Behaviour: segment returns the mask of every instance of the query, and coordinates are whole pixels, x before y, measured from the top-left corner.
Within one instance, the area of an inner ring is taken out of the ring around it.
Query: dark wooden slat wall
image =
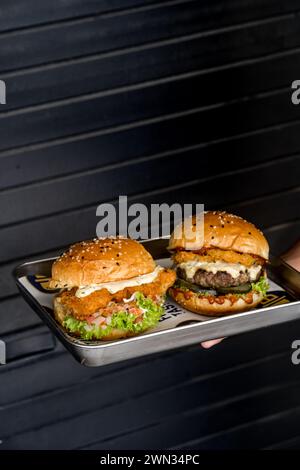
[[[76,363],[55,340],[18,294],[11,276],[13,266],[26,260],[55,255],[71,242],[94,236],[97,221],[94,209],[103,201],[117,202],[118,194],[128,194],[130,202],[158,203],[163,202],[205,203],[207,208],[225,208],[250,219],[264,229],[274,253],[279,254],[299,238],[300,110],[290,103],[290,84],[298,77],[300,61],[300,8],[297,0],[213,0],[209,1],[177,0],[86,0],[42,1],[1,0],[0,9],[0,78],[7,81],[8,104],[0,107],[0,336],[7,341],[8,365],[0,367],[0,437],[2,449],[61,448],[113,449],[128,448],[299,448],[299,370],[290,363],[290,345],[300,331],[300,321],[228,339],[213,350],[205,351],[198,346],[97,369],[86,369]]]

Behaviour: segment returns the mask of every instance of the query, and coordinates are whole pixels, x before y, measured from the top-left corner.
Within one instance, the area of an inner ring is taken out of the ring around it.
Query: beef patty
[[[220,287],[235,287],[244,284],[248,282],[254,282],[259,279],[262,274],[262,268],[258,273],[255,281],[250,281],[250,275],[246,272],[241,272],[238,277],[232,277],[232,275],[224,271],[219,271],[216,273],[206,271],[202,269],[196,271],[193,279],[193,283],[205,288],[211,288],[216,289]],[[188,281],[185,270],[181,268],[177,268],[177,273],[178,277]]]

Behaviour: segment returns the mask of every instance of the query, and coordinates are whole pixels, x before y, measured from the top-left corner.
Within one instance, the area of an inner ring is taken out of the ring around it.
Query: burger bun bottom
[[[205,296],[200,296],[190,291],[190,295],[188,299],[185,296],[183,292],[170,288],[169,293],[174,300],[182,307],[197,314],[216,317],[245,312],[254,308],[263,300],[263,295],[257,291],[253,292],[253,301],[250,303],[245,302],[242,296],[232,304],[229,299],[225,299],[224,303],[222,304],[215,302],[211,304]]]
[[[59,324],[63,325],[64,318],[67,316],[72,316],[72,311],[64,305],[55,297],[54,300],[54,316],[56,320]],[[94,340],[97,341],[110,341],[128,337],[136,336],[136,334],[123,330],[114,328],[108,335],[102,337],[101,340]],[[71,333],[67,330],[66,330],[68,334],[76,335],[80,340],[80,332],[77,333],[73,331]]]

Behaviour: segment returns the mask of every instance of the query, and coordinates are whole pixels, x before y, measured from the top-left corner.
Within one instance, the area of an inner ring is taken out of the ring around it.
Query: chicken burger
[[[69,332],[85,340],[111,340],[135,335],[155,326],[164,312],[163,307],[164,298],[167,290],[175,281],[176,275],[173,271],[157,266],[149,252],[138,242],[130,239],[118,237],[116,238],[96,239],[75,244],[54,262],[52,269],[52,277],[49,287],[62,289],[54,298],[54,314],[57,321]]]

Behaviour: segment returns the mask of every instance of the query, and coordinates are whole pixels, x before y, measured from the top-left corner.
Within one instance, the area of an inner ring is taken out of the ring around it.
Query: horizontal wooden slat
[[[208,95],[222,95],[224,102],[231,97],[288,85],[295,79],[299,65],[299,49],[271,55],[277,50],[276,41],[259,43],[259,48],[257,52],[263,57],[254,57],[243,62],[243,45],[226,57],[213,54],[209,55],[203,54],[203,38],[194,38],[189,40],[174,44],[158,45],[139,51],[130,51],[120,56],[95,57],[79,59],[74,62],[61,63],[55,66],[14,74],[7,74],[5,78],[9,84],[9,99],[5,107],[0,109],[0,114],[13,109],[70,98],[79,95],[112,90],[166,77],[173,79],[175,75],[199,71],[203,74],[205,67],[215,67],[213,71],[203,75],[202,82],[199,86],[199,90],[206,90]],[[242,60],[240,64],[225,65],[227,57],[227,62]],[[232,87],[234,81],[237,85]]]
[[[22,28],[36,25],[45,24],[56,21],[64,21],[71,20],[88,15],[99,14],[109,14],[123,12],[124,9],[133,8],[142,8],[167,3],[163,0],[86,0],[82,3],[81,0],[60,0],[56,1],[55,6],[46,2],[41,2],[37,5],[35,0],[27,0],[26,5],[26,9],[22,0],[14,0],[13,4],[7,0],[2,0],[0,18],[1,26],[0,31],[6,31],[12,29]],[[247,14],[246,18],[251,17],[257,13],[257,7],[259,7],[259,17],[263,17],[280,13],[280,14],[295,10],[299,7],[295,0],[288,0],[283,5],[271,4],[266,0],[254,1],[245,0],[238,2],[230,2],[230,4],[221,5],[219,1],[211,0],[208,8],[207,4],[203,10],[204,15],[209,10],[210,14],[216,16],[222,21],[221,12],[225,16],[235,21],[242,21]],[[173,3],[180,3],[180,0],[173,0]],[[172,0],[167,2],[172,5]]]
[[[55,4],[46,1],[26,0],[26,4],[23,0],[14,0],[14,2],[7,0],[2,0],[0,14],[0,31],[4,31],[21,28],[53,22],[76,18],[88,15],[117,11],[121,9],[158,3],[162,0],[86,0],[83,2],[80,0],[56,0]]]
[[[251,131],[245,135],[221,138],[222,127],[215,129],[219,140],[208,142],[209,136],[204,132],[198,133],[201,126],[201,115],[193,114],[174,119],[170,119],[114,133],[96,135],[88,138],[72,139],[51,146],[25,149],[19,152],[0,157],[0,187],[5,188],[10,186],[23,184],[57,176],[113,164],[123,163],[127,161],[176,151],[180,152],[180,148],[199,146],[199,154],[209,164],[212,159],[216,160],[221,172],[225,159],[219,157],[230,154],[231,158],[226,159],[226,165],[230,169],[247,165],[299,152],[300,148],[299,138],[300,122],[293,122],[274,127],[270,126],[262,131]],[[174,127],[179,128],[180,132],[174,132]],[[202,164],[201,172],[205,169]]]
[[[297,406],[300,402],[299,393],[300,387],[299,383],[295,384],[292,389],[287,377],[287,382],[281,382],[279,377],[275,378],[269,362],[258,364],[217,376],[208,381],[196,380],[154,393],[147,393],[128,401],[118,403],[100,409],[95,402],[94,410],[81,415],[79,409],[74,417],[50,424],[39,428],[38,435],[34,443],[35,448],[53,448],[68,449],[87,444],[98,437],[104,440],[112,436],[131,431],[137,428],[153,425],[162,422],[157,427],[166,431],[158,432],[153,440],[153,427],[149,427],[144,433],[140,433],[140,438],[145,438],[143,434],[152,436],[146,448],[154,448],[160,438],[160,448],[168,448],[171,439],[176,442],[183,436],[192,433],[204,431],[209,432],[213,429],[219,429],[228,425],[240,423],[248,419]],[[3,449],[19,448],[20,444],[29,449],[32,445],[32,435],[36,431],[32,430],[18,435],[15,431],[10,437],[4,435]],[[297,375],[288,355],[283,360],[284,368],[279,360],[282,373],[288,370],[295,379]],[[192,426],[180,426],[187,421],[187,416],[193,422]],[[260,384],[266,384],[265,390],[259,391]],[[272,397],[271,401],[266,404],[268,395]],[[193,424],[198,417],[198,428]],[[175,401],[170,399],[171,394],[176,397]],[[139,438],[134,444],[139,448]],[[134,440],[127,444],[132,448]],[[290,402],[285,400],[290,394]],[[232,409],[236,409],[236,413],[231,413]],[[97,423],[101,419],[101,428]],[[104,442],[99,448],[106,446]],[[110,420],[113,413],[114,420]],[[273,365],[276,369],[276,360]],[[170,418],[171,423],[166,419]]]
[[[183,443],[183,448],[202,450],[210,450],[251,449],[261,449],[266,446],[269,446],[277,440],[297,435],[299,427],[300,407],[275,414],[258,420],[254,422],[251,421],[236,427],[237,428],[227,430],[209,438],[190,443]],[[293,395],[293,389],[291,389],[291,395]],[[285,446],[281,448],[287,448]]]
[[[226,11],[223,4],[216,14],[200,2],[194,1],[165,6],[161,8],[137,12],[127,15],[124,22],[124,15],[113,17],[97,17],[87,19],[79,23],[63,24],[47,29],[46,36],[44,30],[40,30],[9,36],[3,44],[0,53],[1,72],[78,57],[88,54],[103,53],[175,37],[194,34],[211,28],[218,27],[234,22],[234,13],[230,8]],[[290,14],[273,22],[268,30],[270,37],[278,32],[279,22],[282,36],[289,32],[290,38],[286,46],[292,47],[299,43],[296,37],[299,27],[294,15]],[[206,39],[206,45],[203,50],[207,55],[213,46],[214,51],[224,43],[228,51],[228,43],[237,47],[238,43],[232,40],[234,33],[229,30],[228,39],[219,43],[219,39],[212,42],[210,37]],[[249,45],[253,49],[254,36],[244,28],[239,28],[238,32],[241,42],[239,46],[244,42],[245,53],[249,52]],[[241,17],[247,20],[252,19],[247,7],[237,9],[237,21],[241,21]],[[259,28],[265,27],[263,36],[267,37],[266,26],[262,20]],[[252,18],[258,18],[256,6],[252,11]],[[290,11],[289,6],[286,11]]]
[[[198,76],[181,80],[117,95],[86,99],[59,106],[51,107],[46,111],[41,109],[34,112],[5,116],[1,115],[0,142],[0,149],[4,150],[13,147],[55,139],[69,135],[136,123],[140,121],[166,116],[194,112],[199,108],[203,113],[197,116],[204,121],[199,123],[202,127],[202,133],[207,139],[222,137],[235,132],[243,132],[259,128],[264,126],[299,118],[299,107],[291,105],[290,90],[282,90],[239,101],[222,106],[218,96],[208,96],[204,93],[194,94],[201,80]],[[225,121],[225,115],[240,115],[244,119]],[[211,118],[216,123],[212,126]],[[216,113],[219,121],[216,122]]]
[[[1,405],[4,406],[12,402],[26,399],[30,400],[34,395],[47,392],[50,393],[60,388],[77,385],[98,375],[100,371],[96,368],[89,368],[83,367],[77,362],[64,350],[62,346],[59,346],[59,351],[51,351],[38,355],[21,359],[8,364],[1,368],[0,373],[6,388],[1,389]],[[103,368],[101,373],[104,373]]]
[[[297,370],[294,366],[286,367],[288,360],[286,355],[267,359],[263,359],[240,368],[222,372],[215,376],[203,378],[195,376],[186,382],[187,370],[183,369],[175,371],[175,363],[172,359],[173,367],[164,373],[164,379],[158,377],[156,367],[160,364],[165,368],[167,360],[155,361],[154,365],[140,366],[131,372],[132,380],[127,371],[110,375],[109,389],[106,385],[108,377],[99,377],[86,384],[66,390],[9,406],[0,412],[0,437],[12,436],[21,432],[54,423],[58,417],[62,421],[74,416],[74,408],[77,416],[91,411],[102,409],[103,413],[103,425],[97,436],[107,436],[103,428],[106,424],[106,416],[113,415],[120,409],[119,417],[126,416],[126,422],[133,406],[140,410],[146,401],[150,410],[144,416],[144,425],[155,422],[158,416],[162,419],[166,418],[174,408],[181,412],[186,412],[195,406],[207,407],[229,399],[233,400],[241,395],[258,390],[261,386],[268,387],[278,386],[282,382],[287,382],[297,379]],[[280,379],[271,372],[273,368],[279,368],[285,371]],[[177,398],[176,403],[172,400],[167,404],[166,397],[175,394]],[[135,378],[138,370],[144,380],[137,384]],[[113,426],[116,433],[122,432],[122,428],[118,429],[118,422]],[[157,410],[153,412],[152,408],[155,403]],[[125,386],[120,388],[120,379]],[[196,363],[192,367],[196,373]],[[83,392],[86,397],[82,401]],[[201,387],[202,393],[197,393]],[[186,394],[187,400],[183,399]],[[98,390],[102,391],[100,396]],[[222,387],[223,382],[226,386]]]
[[[234,213],[241,213],[246,219],[251,220],[258,226],[263,228],[269,225],[268,221],[271,221],[272,226],[279,224],[284,220],[292,220],[297,217],[297,211],[294,210],[300,202],[300,185],[291,190],[283,193],[271,194],[264,198],[251,199],[243,203],[227,206],[227,210],[231,211]],[[279,208],[285,212],[284,217],[280,213]],[[270,172],[268,177],[272,178],[272,172]],[[257,177],[257,182],[260,180]]]
[[[52,351],[55,347],[55,342],[54,338],[49,330],[46,326],[38,326],[38,327],[22,332],[15,331],[13,334],[6,335],[1,332],[1,340],[4,340],[6,344],[6,361],[8,365],[22,358],[34,357],[35,355]]]
[[[266,230],[266,235],[271,244],[273,253],[277,255],[284,253],[289,248],[295,244],[299,240],[300,228],[300,220],[295,220],[285,224],[281,224],[272,227]]]
[[[147,442],[147,449],[167,449],[171,447],[179,447],[189,439],[203,436],[203,444],[195,447],[199,450],[220,448],[216,444],[208,448],[208,440],[204,440],[205,434],[213,434],[222,431],[222,440],[218,443],[223,449],[227,448],[226,443],[226,429],[235,426],[240,426],[244,423],[269,417],[274,414],[288,412],[291,408],[299,407],[299,393],[300,385],[297,383],[279,387],[273,390],[267,387],[256,393],[250,394],[233,403],[225,402],[216,407],[194,410],[190,413],[172,418],[142,431],[121,436],[113,440],[108,440],[84,447],[90,449],[108,449],[112,450],[121,449],[142,449],[145,442]],[[251,447],[251,426],[248,435],[248,443],[247,448]],[[222,389],[227,390],[228,384],[223,382]]]
[[[9,333],[13,333],[14,332],[25,328],[34,327],[41,324],[41,321],[38,317],[21,296],[14,296],[1,302],[0,323],[0,338]]]
[[[45,212],[50,213],[73,208],[79,206],[73,194],[81,194],[79,205],[84,205],[115,197],[119,194],[126,193],[126,189],[132,185],[131,181],[134,181],[134,191],[138,192],[141,186],[146,190],[149,184],[152,188],[159,187],[159,178],[166,185],[171,184],[172,173],[169,168],[176,169],[176,160],[181,168],[177,176],[177,182],[189,179],[189,175],[194,175],[193,167],[182,165],[177,154],[170,166],[167,158],[160,161],[159,171],[155,170],[155,180],[153,172],[153,162],[144,162],[139,165],[139,175],[144,174],[143,179],[137,178],[134,172],[138,167],[132,166],[128,173],[128,179],[124,179],[124,172],[121,179],[115,186],[108,179],[108,172],[96,171],[83,176],[79,175],[74,177],[45,183],[40,186],[34,186],[19,190],[11,190],[1,195],[0,208],[2,225],[24,220],[41,215]],[[269,122],[275,124],[280,109],[281,118],[288,119],[296,118],[299,114],[299,108],[289,105],[287,92],[273,96],[269,96],[249,101],[247,105],[247,112],[243,111],[245,103],[237,103],[224,107],[218,107],[208,111],[194,115],[194,125],[198,127],[206,138],[220,137],[237,132],[242,132],[258,126],[262,126]],[[227,120],[228,113],[241,116],[239,120]],[[84,186],[84,181],[87,177],[89,181],[89,186]],[[20,121],[20,129],[25,132],[26,125],[21,126]],[[111,173],[112,177],[117,173],[113,169]],[[39,200],[43,200],[43,205],[40,204]],[[46,133],[46,122],[44,122],[45,131]]]
[[[281,442],[278,442],[267,447],[266,446],[266,450],[299,450],[300,446],[300,436],[298,435],[293,438],[285,440]],[[294,417],[297,422],[297,427],[299,421],[298,410],[293,410],[292,415],[292,417],[288,414],[289,423],[291,423],[291,418]]]

